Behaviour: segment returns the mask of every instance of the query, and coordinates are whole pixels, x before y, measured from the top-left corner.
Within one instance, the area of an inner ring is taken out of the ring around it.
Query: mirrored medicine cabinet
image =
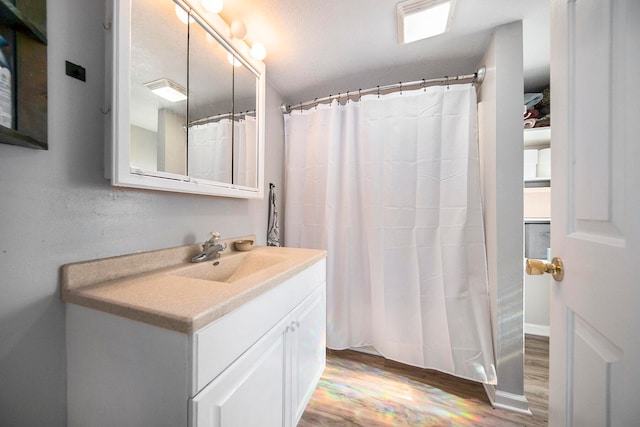
[[[111,147],[107,168],[113,185],[167,191],[242,198],[263,198],[265,69],[264,64],[251,58],[248,46],[242,41],[229,37],[229,26],[216,14],[207,12],[200,4],[200,0],[112,0],[112,25],[106,24],[112,56],[108,71],[112,72],[111,110],[108,114]]]

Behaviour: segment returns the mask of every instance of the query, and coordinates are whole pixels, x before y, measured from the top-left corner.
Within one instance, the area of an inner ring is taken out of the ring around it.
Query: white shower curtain
[[[188,132],[188,173],[191,177],[226,183],[231,183],[232,174],[231,161],[232,163],[231,124],[231,119],[222,119],[221,121],[191,126]]]
[[[232,144],[231,119],[225,119],[200,125],[190,126],[188,136],[188,172],[191,177],[226,183],[232,183],[240,186],[257,187],[256,171],[257,167],[256,134],[255,117],[247,116],[239,120],[234,120],[233,148]]]
[[[480,192],[477,138],[477,109],[475,87],[467,85],[441,86],[381,96],[367,95],[358,102],[326,105],[285,115],[286,163],[285,220],[285,246],[324,248],[328,253],[327,290],[327,346],[334,349],[372,345],[385,357],[415,366],[435,369],[480,382],[496,384],[490,320],[483,224]]]
[[[241,186],[253,187],[257,187],[257,155],[256,132],[256,124],[255,117],[250,116],[246,116],[235,122],[234,139],[234,183]]]

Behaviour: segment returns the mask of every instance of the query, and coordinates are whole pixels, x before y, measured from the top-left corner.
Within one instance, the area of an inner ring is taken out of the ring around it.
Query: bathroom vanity
[[[65,265],[62,270],[62,298],[66,303],[68,398],[68,426],[136,425],[171,426],[296,426],[325,366],[325,297],[326,264],[324,251],[292,248],[260,247],[248,252],[236,252],[231,248],[218,259],[195,265],[186,261],[200,250],[198,245]]]

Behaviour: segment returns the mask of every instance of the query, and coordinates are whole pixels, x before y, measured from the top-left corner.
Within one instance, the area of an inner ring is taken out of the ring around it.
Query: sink
[[[169,271],[166,273],[177,276],[210,281],[232,283],[257,273],[286,260],[285,256],[257,251],[253,252],[239,252],[227,254],[223,254],[220,258],[199,263],[192,264]]]

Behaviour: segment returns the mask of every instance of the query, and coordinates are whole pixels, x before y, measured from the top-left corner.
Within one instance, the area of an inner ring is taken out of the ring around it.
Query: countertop
[[[322,250],[275,247],[256,247],[249,253],[276,255],[284,260],[230,283],[178,276],[172,273],[177,269],[189,267],[189,259],[200,251],[200,244],[63,265],[61,271],[61,297],[64,302],[83,306],[187,334],[195,332],[254,298],[264,293],[326,257],[326,252]],[[231,244],[219,260],[238,254]],[[229,242],[246,238],[228,239]]]

